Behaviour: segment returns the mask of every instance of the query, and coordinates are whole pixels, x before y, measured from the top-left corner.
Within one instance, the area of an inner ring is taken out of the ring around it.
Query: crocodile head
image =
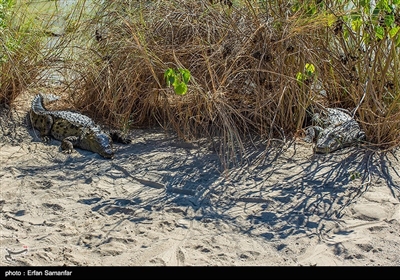
[[[365,134],[360,128],[357,122],[353,120],[351,120],[337,126],[324,129],[318,136],[317,142],[315,146],[315,153],[329,153],[348,146],[354,145],[365,138]]]
[[[111,137],[107,134],[102,132],[98,132],[94,133],[91,133],[87,134],[79,140],[81,141],[81,146],[85,147],[88,150],[95,152],[99,154],[105,158],[113,158],[114,154],[113,150],[112,141]]]

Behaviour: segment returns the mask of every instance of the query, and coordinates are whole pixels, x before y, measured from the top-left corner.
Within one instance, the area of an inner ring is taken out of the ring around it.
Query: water
[[[22,10],[26,10],[28,14],[33,15],[36,20],[42,20],[42,23],[50,33],[61,35],[67,31],[66,29],[71,22],[81,20],[86,20],[93,16],[96,12],[96,3],[101,1],[87,0],[33,0],[29,1],[21,0],[17,0],[17,4]],[[28,17],[27,20],[31,20],[33,19]]]
[[[96,13],[96,7],[95,2],[101,1],[89,0],[35,0],[31,1],[21,0],[17,0],[16,8],[19,10],[19,14],[24,17],[25,23],[33,29],[38,28],[44,31],[47,36],[43,36],[44,44],[42,51],[47,66],[42,70],[40,77],[41,82],[47,85],[58,85],[65,82],[66,79],[73,78],[73,74],[65,67],[64,62],[74,56],[76,52],[85,48],[90,40],[90,38],[83,38],[76,34],[76,37],[67,35],[73,35],[76,33],[75,28],[83,22],[90,20]]]

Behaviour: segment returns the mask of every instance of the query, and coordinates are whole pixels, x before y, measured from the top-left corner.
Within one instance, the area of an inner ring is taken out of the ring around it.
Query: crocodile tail
[[[46,108],[44,106],[44,100],[46,100],[48,102],[52,102],[56,101],[60,99],[61,98],[57,96],[52,94],[37,94],[32,101],[31,107],[34,113],[38,114],[47,112]]]

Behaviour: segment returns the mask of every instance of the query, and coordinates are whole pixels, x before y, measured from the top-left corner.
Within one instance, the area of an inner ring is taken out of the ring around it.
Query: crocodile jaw
[[[112,149],[104,149],[97,152],[99,153],[99,154],[105,158],[110,159],[112,159],[114,157],[114,153]]]
[[[337,136],[333,137],[329,137],[328,135],[329,139],[325,139],[325,141],[318,141],[315,146],[314,151],[317,153],[325,154],[336,151],[338,149],[346,147],[350,145],[350,143],[345,143],[341,138]]]
[[[106,134],[99,131],[96,131],[89,134],[84,135],[84,137],[80,139],[80,147],[97,153],[105,158],[111,159],[114,155],[112,144],[112,140],[109,135]]]
[[[110,137],[107,135],[102,133],[98,135],[96,135],[95,139],[94,148],[95,152],[96,152],[105,158],[113,158],[114,154],[112,146],[112,141]]]

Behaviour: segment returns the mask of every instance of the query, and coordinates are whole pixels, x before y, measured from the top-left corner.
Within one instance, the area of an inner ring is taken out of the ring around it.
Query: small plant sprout
[[[304,68],[303,72],[298,72],[296,76],[296,79],[299,84],[301,84],[306,81],[310,79],[314,76],[315,72],[315,67],[314,65],[310,63],[306,63]]]
[[[168,87],[172,85],[176,94],[181,95],[185,95],[187,91],[187,85],[189,81],[191,76],[190,71],[186,69],[180,68],[177,71],[171,68],[169,68],[164,72],[164,77],[166,81]]]
[[[349,177],[351,181],[355,181],[353,180],[357,179],[361,178],[361,176],[360,172],[356,171],[352,171],[350,172],[349,173]]]

